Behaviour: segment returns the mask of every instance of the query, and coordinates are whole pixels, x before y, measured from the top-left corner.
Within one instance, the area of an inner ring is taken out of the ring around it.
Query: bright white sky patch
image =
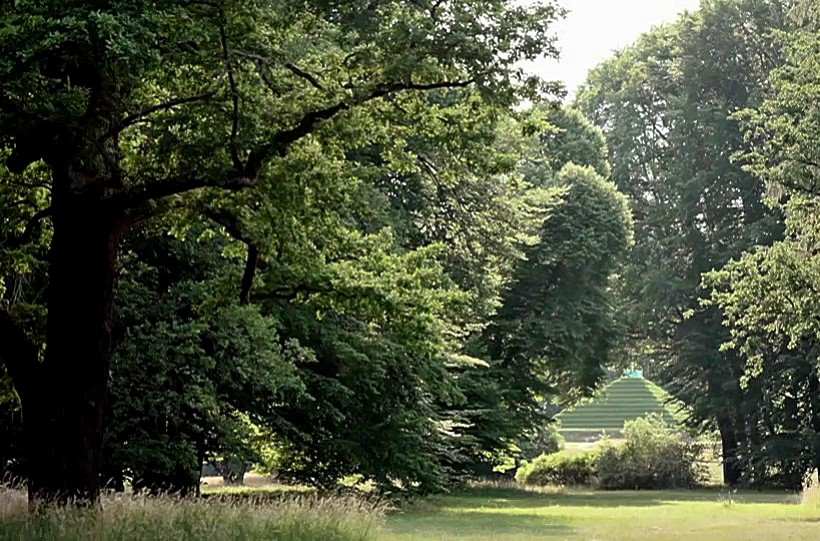
[[[611,56],[612,52],[628,45],[656,25],[675,20],[676,16],[684,11],[697,9],[700,0],[560,0],[561,4],[570,11],[566,19],[557,24],[555,29],[558,36],[561,53],[561,61],[541,60],[528,65],[528,69],[546,79],[563,81],[571,95],[586,78],[588,71],[599,63]]]

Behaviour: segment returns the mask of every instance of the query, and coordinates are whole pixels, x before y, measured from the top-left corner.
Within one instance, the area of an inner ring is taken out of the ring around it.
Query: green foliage
[[[619,312],[626,316],[630,339],[624,346],[623,362],[642,365],[646,374],[688,405],[691,424],[716,426],[721,432],[727,464],[726,482],[736,483],[742,461],[738,450],[750,436],[742,429],[763,413],[756,395],[740,388],[744,361],[734,352],[720,349],[727,337],[718,308],[700,306],[702,274],[723,266],[754,246],[772,244],[782,235],[782,215],[763,201],[766,184],[732,158],[751,149],[733,113],[760,104],[768,91],[765,82],[770,70],[778,65],[781,55],[778,33],[787,27],[787,3],[776,0],[722,0],[704,3],[698,11],[680,17],[675,23],[655,29],[591,72],[586,87],[579,93],[578,106],[606,133],[615,184],[629,196],[635,218],[636,243],[618,286],[624,300]]]
[[[562,451],[555,453],[542,455],[520,467],[516,473],[516,481],[521,484],[537,486],[567,486],[590,485],[594,481],[596,473],[595,468],[597,453],[592,451],[579,453]]]
[[[719,306],[724,314],[723,323],[731,333],[723,347],[737,353],[745,360],[743,387],[760,394],[766,405],[767,417],[754,426],[756,438],[749,446],[750,478],[759,483],[783,485],[790,487],[801,486],[820,461],[820,414],[818,368],[814,352],[819,338],[816,317],[820,299],[817,295],[820,266],[817,255],[817,200],[794,196],[787,206],[787,236],[785,240],[748,254],[706,277],[706,282],[712,291],[707,304]]]
[[[740,370],[742,387],[766,414],[746,421],[751,435],[746,445],[747,477],[751,482],[799,488],[820,462],[820,407],[817,396],[820,385],[815,351],[817,343],[817,249],[820,239],[817,218],[817,148],[812,142],[820,132],[820,124],[815,106],[817,95],[818,36],[816,26],[808,18],[797,27],[776,36],[784,48],[784,62],[771,73],[769,90],[763,102],[736,115],[743,123],[748,147],[740,156],[747,170],[766,182],[772,206],[786,214],[786,236],[784,240],[748,253],[707,276],[706,283],[712,295],[704,305],[720,308],[728,334],[722,347],[743,360]],[[806,8],[800,15],[809,17],[813,13]]]
[[[526,461],[530,461],[541,455],[549,455],[561,451],[564,447],[565,440],[558,430],[554,423],[549,425],[534,428],[526,431],[518,443],[521,458]]]
[[[113,361],[112,419],[107,437],[110,475],[115,484],[127,476],[136,490],[197,492],[202,462],[223,454],[244,456],[251,463],[252,452],[247,434],[247,417],[269,425],[276,421],[275,407],[288,394],[302,389],[292,360],[300,353],[279,340],[276,321],[261,314],[256,306],[241,306],[235,295],[218,295],[230,273],[231,263],[212,258],[221,239],[194,241],[159,237],[149,234],[133,242],[119,288],[120,307],[118,320],[125,334]]]
[[[659,415],[653,414],[623,423],[623,442],[604,441],[593,450],[578,453],[565,451],[540,456],[518,469],[516,479],[519,483],[538,486],[557,485],[584,485],[595,484],[604,489],[658,489],[691,488],[700,484],[704,478],[705,471],[701,461],[703,446],[695,441],[682,431],[670,425]]]
[[[820,64],[820,33],[809,31],[797,31],[778,36],[785,44],[785,62],[771,73],[771,92],[767,99],[757,107],[741,111],[737,117],[744,122],[746,129],[745,135],[750,147],[743,156],[749,170],[767,182],[778,196],[785,189],[817,195],[818,191],[817,178],[818,150],[811,140],[820,130],[820,115],[812,105],[820,98],[818,87],[818,68]]]
[[[116,322],[107,320],[108,306],[91,325],[108,348],[108,330],[117,327],[117,349],[111,367],[113,421],[106,435],[107,476],[132,478],[137,488],[191,490],[204,459],[258,459],[257,428],[271,437],[277,458],[287,457],[286,472],[326,487],[346,474],[361,474],[385,487],[441,487],[459,456],[463,396],[451,372],[461,368],[465,340],[485,327],[531,223],[521,198],[527,190],[515,170],[520,156],[494,143],[519,101],[558,95],[558,87],[525,74],[521,62],[557,54],[549,27],[564,11],[549,0],[522,5],[501,0],[391,2],[374,7],[355,2],[275,0],[135,3],[128,0],[88,4],[38,0],[0,6],[0,149],[7,169],[0,170],[0,288],[3,304],[19,321],[56,319],[55,294],[43,295],[77,259],[44,266],[45,256],[74,221],[106,216],[90,229],[111,227],[111,239],[123,239]],[[82,378],[64,388],[67,403],[97,391],[97,405],[105,403],[104,384],[92,390]],[[68,360],[55,363],[71,374],[72,352],[55,351],[34,331],[37,349]],[[26,224],[50,203],[50,226],[28,228]],[[108,355],[98,354],[99,373],[108,373]],[[89,291],[87,297],[111,299],[108,291]],[[103,246],[116,260],[116,241]],[[105,280],[86,288],[110,288]],[[101,352],[86,342],[78,349]],[[97,456],[79,451],[65,456]]]
[[[686,434],[668,425],[661,416],[651,415],[624,423],[624,443],[618,444],[606,441],[600,446],[595,463],[595,471],[599,486],[605,489],[658,489],[691,488],[697,486],[705,476],[700,460],[703,448]]]
[[[609,280],[625,256],[632,239],[631,219],[626,200],[609,181],[602,178],[590,168],[569,164],[560,171],[544,207],[546,216],[540,229],[538,242],[525,250],[525,261],[517,268],[498,313],[488,331],[487,338],[491,357],[505,360],[508,366],[518,366],[516,377],[529,373],[534,381],[541,381],[570,392],[574,389],[590,390],[601,380],[610,350],[618,335]]]
[[[554,107],[547,109],[535,108],[527,119],[527,126],[537,131],[534,141],[524,154],[524,161],[522,165],[522,174],[537,186],[549,185],[564,166],[571,163],[592,167],[602,178],[609,178],[611,173],[606,141],[603,131],[595,125],[578,109],[562,107]]]
[[[328,266],[331,288],[314,291],[302,301],[283,307],[284,332],[315,353],[298,363],[307,393],[278,409],[289,425],[282,433],[283,442],[280,472],[310,483],[333,487],[344,476],[359,474],[388,490],[395,490],[397,481],[407,490],[430,491],[449,480],[442,461],[448,455],[442,416],[438,404],[453,400],[460,394],[447,370],[447,354],[452,350],[449,314],[464,296],[452,288],[436,259],[439,249],[431,248],[398,256],[372,238],[363,240],[358,258]]]
[[[517,171],[521,153],[497,142],[520,100],[557,96],[560,89],[523,72],[522,61],[557,54],[549,27],[564,11],[550,0],[521,5],[501,0],[394,2],[373,7],[353,2],[276,0],[136,3],[118,0],[92,5],[39,0],[0,7],[0,149],[7,168],[0,170],[0,308],[42,330],[59,266],[44,264],[52,242],[75,217],[110,216],[122,240],[116,320],[95,322],[96,329],[115,328],[110,425],[105,436],[105,476],[116,488],[129,478],[137,489],[194,491],[203,460],[273,461],[280,473],[328,487],[345,475],[358,474],[386,489],[431,490],[448,482],[474,439],[465,436],[464,343],[485,328],[534,221],[524,199],[530,188]],[[50,203],[52,220],[27,223]],[[81,381],[65,387],[68,396],[84,396]],[[39,350],[52,352],[39,332],[31,332]]]
[[[612,345],[618,337],[619,328],[615,320],[609,282],[625,254],[631,239],[631,221],[625,200],[610,182],[600,177],[592,168],[568,164],[552,179],[550,188],[533,193],[540,222],[535,238],[524,250],[524,258],[515,266],[501,299],[501,306],[484,331],[468,351],[488,360],[489,366],[467,369],[458,382],[467,400],[459,415],[468,425],[467,434],[476,441],[481,453],[472,457],[473,464],[498,464],[507,461],[507,456],[525,432],[547,423],[543,402],[558,394],[567,397],[590,391],[600,380]]]

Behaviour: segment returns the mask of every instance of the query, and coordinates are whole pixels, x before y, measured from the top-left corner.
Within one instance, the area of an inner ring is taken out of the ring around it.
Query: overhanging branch
[[[229,177],[217,180],[194,176],[180,176],[149,184],[115,194],[107,199],[106,203],[113,208],[125,210],[137,207],[151,201],[200,189],[209,188],[218,188],[228,190],[238,190],[253,187],[256,183],[255,179],[241,176]]]
[[[348,101],[342,101],[328,107],[307,113],[290,128],[276,133],[269,142],[258,147],[250,153],[245,171],[247,176],[255,177],[266,161],[274,157],[282,157],[295,142],[315,131],[322,122],[330,119],[342,112],[376,99],[405,91],[427,91],[441,89],[463,88],[473,84],[472,80],[444,81],[432,83],[413,83],[413,81],[381,84],[368,93]]]
[[[361,104],[399,92],[412,90],[421,91],[450,88],[463,88],[473,84],[473,80],[462,80],[431,83],[418,83],[408,82],[377,85],[372,91],[358,98],[340,102],[325,108],[306,113],[293,127],[280,131],[273,136],[269,142],[258,147],[250,152],[243,174],[231,176],[218,180],[194,176],[182,176],[151,183],[110,196],[106,202],[113,207],[124,210],[130,209],[143,205],[147,202],[203,188],[217,188],[229,190],[237,190],[255,186],[260,171],[265,162],[277,156],[284,156],[294,143],[315,131],[323,121],[329,120],[344,111]]]
[[[243,168],[238,146],[239,122],[240,111],[239,110],[239,93],[227,38],[227,33],[225,29],[224,12],[219,27],[220,40],[223,54],[223,59],[228,79],[231,96],[232,110],[232,123],[230,139],[230,152],[232,161],[235,169],[240,171]]]
[[[300,68],[292,63],[286,63],[284,66],[295,75],[305,80],[312,86],[316,89],[322,91],[326,90],[316,77]]]
[[[6,246],[8,248],[14,249],[25,245],[32,241],[37,231],[41,224],[42,220],[52,215],[52,210],[50,207],[41,210],[34,214],[28,221],[22,234],[18,237],[10,241]]]
[[[111,137],[121,132],[132,125],[142,121],[153,114],[158,112],[170,110],[181,105],[204,101],[214,96],[215,92],[211,91],[205,93],[193,96],[176,98],[151,106],[145,108],[122,119],[106,134],[106,137]]]
[[[258,247],[254,243],[246,242],[247,250],[246,262],[240,285],[240,289],[239,300],[241,305],[248,305],[250,301],[250,293],[253,285],[255,274],[261,258]]]
[[[246,245],[247,249],[246,261],[241,280],[239,298],[240,304],[245,305],[249,304],[250,300],[250,294],[253,284],[256,272],[261,260],[261,254],[255,242],[246,234],[242,230],[242,226],[236,216],[222,209],[206,208],[203,213],[207,217],[216,223],[222,226],[230,236]]]

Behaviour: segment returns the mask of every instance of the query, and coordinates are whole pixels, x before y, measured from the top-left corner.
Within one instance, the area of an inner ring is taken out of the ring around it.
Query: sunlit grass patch
[[[753,539],[807,541],[818,539],[817,522],[820,518],[820,509],[800,505],[798,495],[784,492],[730,491],[726,489],[656,491],[599,491],[588,489],[574,489],[534,491],[521,490],[512,485],[499,484],[495,486],[485,485],[446,496],[433,497],[389,515],[385,534],[379,538],[388,541],[505,541],[555,540],[570,541],[624,541],[628,540],[669,541],[737,541]]]

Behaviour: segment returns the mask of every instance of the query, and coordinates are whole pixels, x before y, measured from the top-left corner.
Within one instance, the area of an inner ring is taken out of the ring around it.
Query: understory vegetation
[[[516,480],[524,485],[547,486],[575,486],[584,485],[608,490],[619,489],[660,489],[695,488],[707,480],[704,465],[704,446],[683,431],[667,424],[660,415],[651,415],[624,423],[623,439],[616,443],[606,439],[588,450],[574,451],[561,451],[549,454],[543,454],[519,468],[516,474]]]
[[[542,454],[518,469],[516,473],[516,481],[525,485],[546,486],[568,486],[591,485],[596,477],[596,467],[597,457],[594,451],[574,453],[562,451],[549,454]]]
[[[30,516],[25,493],[0,489],[0,539],[7,541],[29,540],[34,541],[172,541],[231,540],[264,541],[378,541],[383,524],[384,510],[376,505],[352,498],[321,499],[313,496],[237,501],[232,502],[192,500],[166,497],[135,497],[125,496],[104,498],[104,510],[65,508],[47,508]]]

